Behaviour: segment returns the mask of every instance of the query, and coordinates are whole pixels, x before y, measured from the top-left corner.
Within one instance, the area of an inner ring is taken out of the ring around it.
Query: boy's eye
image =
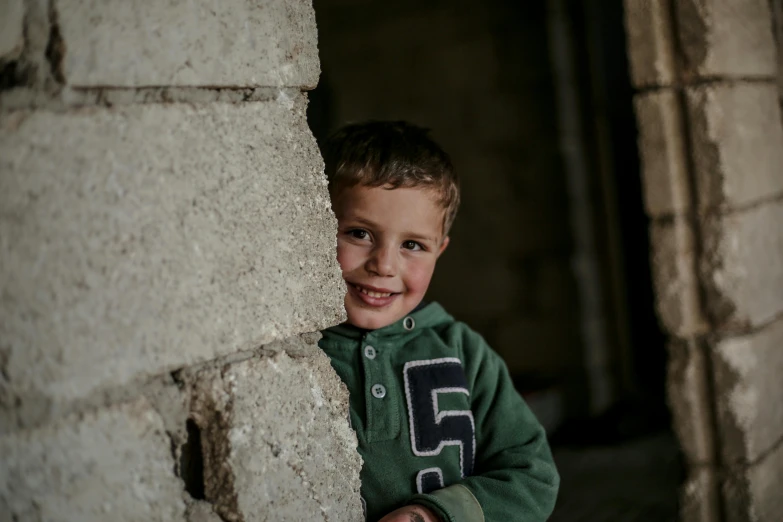
[[[349,231],[348,230],[348,235],[356,239],[365,239],[368,237],[368,233],[366,230],[358,229],[354,229]]]
[[[411,250],[415,251],[422,250],[422,246],[417,242],[415,241],[410,240],[403,242],[402,247],[405,249]]]

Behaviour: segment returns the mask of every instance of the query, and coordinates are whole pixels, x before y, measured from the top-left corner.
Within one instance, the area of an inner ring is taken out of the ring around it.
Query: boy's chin
[[[369,330],[374,330],[382,328],[396,322],[399,318],[390,314],[381,314],[371,313],[361,310],[352,314],[349,310],[348,317],[348,323],[358,328]]]

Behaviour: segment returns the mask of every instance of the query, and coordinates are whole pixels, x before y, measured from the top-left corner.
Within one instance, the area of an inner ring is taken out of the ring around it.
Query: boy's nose
[[[374,249],[367,263],[367,270],[372,273],[386,277],[396,275],[397,269],[397,254],[396,249],[386,246],[379,246]]]

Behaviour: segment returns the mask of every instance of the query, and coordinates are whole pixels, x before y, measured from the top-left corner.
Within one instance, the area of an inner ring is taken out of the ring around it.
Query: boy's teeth
[[[382,293],[378,292],[370,291],[358,286],[355,287],[361,292],[371,297],[378,298],[384,297],[388,297],[392,295],[391,293]]]

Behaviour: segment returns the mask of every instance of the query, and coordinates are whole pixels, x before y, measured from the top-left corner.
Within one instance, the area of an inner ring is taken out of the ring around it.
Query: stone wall
[[[6,0],[0,7],[0,269],[2,280],[0,316],[0,520],[232,520],[360,520],[359,459],[347,420],[347,393],[317,345],[318,330],[344,320],[343,284],[334,254],[336,222],[331,212],[320,156],[305,119],[306,90],[315,87],[319,74],[314,13],[309,0],[227,1],[207,4],[116,0]]]
[[[675,425],[690,471],[683,491],[682,520],[708,522],[783,521],[783,497],[779,494],[783,476],[783,378],[783,219],[783,132],[780,107],[779,41],[776,47],[774,11],[780,12],[780,2],[764,0],[689,0],[677,1],[625,0],[632,77],[638,92],[635,99],[648,214],[652,217],[652,247],[659,317],[670,338],[669,394]]]

